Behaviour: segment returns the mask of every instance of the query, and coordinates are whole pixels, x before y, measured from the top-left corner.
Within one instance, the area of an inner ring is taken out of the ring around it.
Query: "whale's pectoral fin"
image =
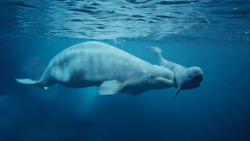
[[[99,89],[99,94],[102,95],[112,95],[117,93],[122,89],[122,85],[119,81],[115,80],[111,80],[113,81],[106,81],[102,83]]]
[[[66,69],[64,69],[60,68],[62,67],[56,66],[52,68],[51,73],[51,77],[56,80],[62,82],[68,82],[69,81],[71,76],[70,77],[70,72]]]
[[[176,97],[179,93],[181,89],[180,87],[179,87],[173,96],[174,97]]]

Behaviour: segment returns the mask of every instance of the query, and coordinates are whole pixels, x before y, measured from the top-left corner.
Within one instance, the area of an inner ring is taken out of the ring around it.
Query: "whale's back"
[[[70,81],[71,83],[82,82],[84,79],[86,85],[100,85],[104,81],[112,80],[116,80],[120,82],[123,82],[131,78],[136,77],[141,77],[143,71],[151,66],[151,64],[132,55],[124,51],[117,48],[104,43],[91,41],[92,42],[87,42],[78,44],[67,49],[66,49],[54,57],[49,64],[47,70],[52,76],[55,79],[60,83],[68,84]]]

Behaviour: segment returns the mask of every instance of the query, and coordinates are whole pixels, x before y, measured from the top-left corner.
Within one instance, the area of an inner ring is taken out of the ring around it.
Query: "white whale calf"
[[[115,94],[119,92],[124,93],[135,95],[139,95],[149,90],[157,90],[169,88],[175,85],[173,72],[161,66],[153,65],[130,54],[124,51],[110,45],[103,43],[94,41],[90,41],[75,45],[64,50],[55,56],[49,63],[41,78],[37,81],[29,79],[16,79],[18,83],[35,85],[45,89],[50,86],[54,85],[56,83],[60,84],[66,87],[75,88],[82,88],[95,86],[99,87],[99,95],[110,95]]]
[[[173,72],[175,76],[175,86],[177,89],[176,93],[172,96],[177,96],[181,89],[182,90],[187,90],[196,88],[200,87],[200,83],[203,81],[203,77],[204,75],[202,70],[198,67],[193,67],[187,68],[173,62],[168,61],[163,58],[161,54],[161,49],[157,47],[151,47],[147,48],[147,50],[149,53],[156,54],[158,57],[160,64],[160,66],[166,67],[167,68]]]

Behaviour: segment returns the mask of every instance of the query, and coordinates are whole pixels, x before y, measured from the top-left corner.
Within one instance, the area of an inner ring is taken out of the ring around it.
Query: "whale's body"
[[[55,56],[49,63],[40,80],[36,81],[28,79],[15,79],[19,82],[23,84],[32,84],[47,89],[47,87],[51,86],[57,83],[70,88],[83,88],[95,86],[100,87],[99,94],[104,95],[110,95],[119,92],[135,95],[138,95],[152,89],[162,89],[169,88],[174,86],[174,74],[169,70],[163,67],[151,64],[128,53],[110,45],[103,43],[94,41],[90,41],[75,45],[64,50]]]
[[[200,87],[200,83],[203,81],[203,77],[204,75],[202,69],[196,66],[187,68],[183,66],[173,62],[167,60],[163,58],[161,52],[162,52],[160,48],[156,47],[150,47],[146,50],[150,53],[158,55],[159,65],[166,68],[170,70],[174,73],[175,79],[175,88],[177,88],[177,90],[175,94],[174,93],[174,97],[177,96],[181,89],[182,90],[187,90],[196,88]]]

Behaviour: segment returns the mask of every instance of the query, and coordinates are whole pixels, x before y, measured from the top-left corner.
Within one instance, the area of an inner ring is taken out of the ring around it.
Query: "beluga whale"
[[[196,88],[200,87],[200,84],[203,80],[204,74],[201,68],[200,68],[196,66],[187,68],[178,64],[168,61],[163,58],[161,53],[162,51],[160,48],[156,47],[149,47],[148,46],[147,51],[152,54],[156,54],[158,57],[159,62],[160,66],[167,68],[173,72],[175,76],[175,86],[173,87],[177,88],[177,90],[173,96],[174,97],[178,95],[181,89],[182,90],[187,90]]]
[[[66,87],[73,88],[99,87],[98,93],[101,95],[111,95],[115,94],[119,92],[134,95],[139,95],[150,90],[160,90],[173,87],[175,85],[173,72],[166,68],[161,66],[151,64],[131,54],[120,49],[105,43],[94,41],[88,41],[86,42],[80,43],[70,47],[62,51],[52,58],[39,80],[23,79],[19,79],[15,78],[17,82],[24,84],[35,85],[44,89],[46,89],[56,83]]]

